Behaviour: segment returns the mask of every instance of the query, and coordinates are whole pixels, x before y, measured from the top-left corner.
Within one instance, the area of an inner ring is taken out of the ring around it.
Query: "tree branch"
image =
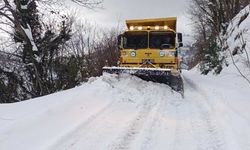
[[[242,77],[250,84],[250,80],[242,73],[240,69],[236,64],[231,51],[228,47],[228,51],[230,55],[231,59],[233,63],[233,64]],[[227,41],[226,44],[228,45]]]
[[[71,1],[81,6],[91,9],[97,8],[101,8],[102,7],[98,7],[103,3],[103,0],[73,0]]]

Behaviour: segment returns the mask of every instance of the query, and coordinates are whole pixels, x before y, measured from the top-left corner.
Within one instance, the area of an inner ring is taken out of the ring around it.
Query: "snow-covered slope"
[[[227,29],[227,34],[223,36],[224,42],[225,51],[224,55],[228,56],[227,57],[227,61],[229,65],[229,72],[238,72],[239,75],[240,71],[244,77],[245,76],[249,81],[250,79],[250,13],[250,5],[246,7],[237,15],[234,18],[229,24],[228,31]]]

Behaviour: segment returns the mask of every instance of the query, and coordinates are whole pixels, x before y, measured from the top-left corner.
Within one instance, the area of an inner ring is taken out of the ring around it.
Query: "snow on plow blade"
[[[183,81],[180,75],[180,73],[176,72],[177,73],[172,72],[171,69],[152,68],[137,68],[119,67],[103,67],[103,72],[104,72],[112,74],[129,74],[134,75],[142,79],[147,81],[151,81],[159,83],[163,83],[168,85],[174,90],[182,94],[182,96],[184,92],[183,85]]]

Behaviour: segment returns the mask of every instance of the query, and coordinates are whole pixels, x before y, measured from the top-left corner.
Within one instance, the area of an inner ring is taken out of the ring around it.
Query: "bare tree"
[[[196,36],[196,45],[198,50],[201,57],[201,69],[202,73],[206,74],[212,70],[216,73],[220,73],[222,66],[224,62],[225,56],[221,56],[220,51],[223,51],[222,47],[223,43],[222,39],[220,37],[220,33],[225,34],[229,23],[232,18],[245,6],[249,4],[249,0],[219,0],[221,1],[215,0],[192,0],[189,12],[194,23]]]
[[[74,58],[66,59],[67,64],[59,63],[58,58],[63,61],[66,60],[58,53],[63,53],[64,45],[65,42],[70,39],[71,33],[71,25],[72,23],[67,16],[59,16],[61,17],[57,24],[51,24],[42,21],[39,13],[38,15],[37,2],[47,4],[55,4],[61,2],[57,0],[0,0],[0,30],[9,36],[15,44],[17,48],[11,54],[18,61],[14,61],[6,67],[0,65],[0,74],[4,74],[5,78],[1,80],[2,85],[6,85],[4,81],[14,81],[19,82],[27,96],[21,97],[18,93],[15,95],[18,99],[22,99],[44,95],[63,89],[64,84],[58,85],[57,78],[55,72],[62,74],[60,70],[56,70],[56,67],[66,65],[70,65],[74,66]],[[96,0],[71,0],[74,2],[84,7],[90,8],[92,9],[100,6],[102,1]],[[13,67],[12,63],[18,70],[8,70],[8,67]],[[8,89],[10,84],[7,84],[3,89]],[[20,90],[20,87],[15,86],[14,90]],[[70,85],[65,88],[71,88],[74,85]],[[13,78],[7,78],[12,76],[10,75],[14,75]],[[57,30],[53,29],[57,25]],[[52,10],[51,13],[55,13]],[[25,86],[24,83],[28,83]],[[4,97],[8,99],[8,96]]]
[[[103,2],[103,0],[71,0],[74,2],[80,5],[81,6],[91,9],[97,8],[100,7],[98,8],[103,7],[101,5]]]

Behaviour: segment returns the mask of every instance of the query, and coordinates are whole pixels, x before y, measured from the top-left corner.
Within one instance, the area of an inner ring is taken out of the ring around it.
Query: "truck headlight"
[[[159,53],[160,57],[164,57],[165,55],[165,51],[160,51]]]
[[[121,53],[121,56],[126,57],[127,55],[125,51]]]
[[[136,53],[137,52],[134,51],[130,52],[131,57],[136,57]]]
[[[175,57],[175,55],[176,51],[169,51],[168,54],[170,56]]]
[[[138,30],[142,30],[143,29],[141,25],[140,27],[139,25]]]

